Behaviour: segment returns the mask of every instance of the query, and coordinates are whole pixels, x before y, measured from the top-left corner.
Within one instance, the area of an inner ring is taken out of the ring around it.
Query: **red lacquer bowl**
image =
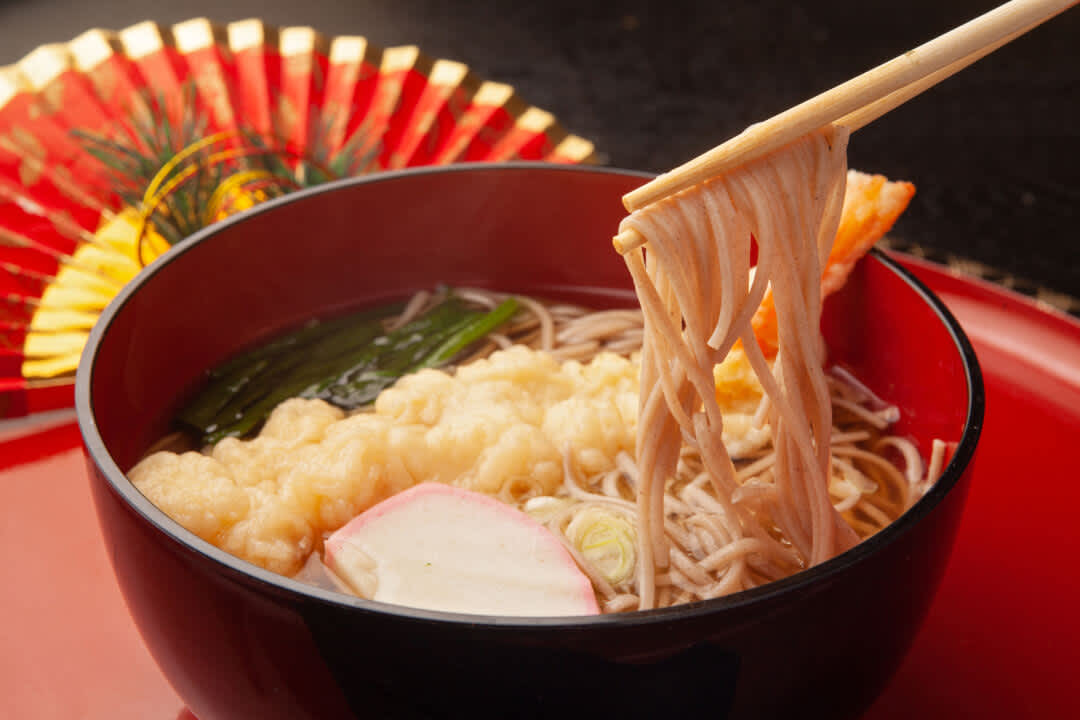
[[[407,171],[332,184],[266,204],[201,232],[159,259],[116,298],[94,330],[77,375],[76,402],[98,515],[120,587],[146,644],[183,700],[200,720],[251,718],[448,717],[579,717],[591,712],[613,717],[667,717],[706,712],[712,717],[853,717],[866,708],[899,664],[939,584],[964,502],[983,413],[983,387],[973,350],[950,314],[917,280],[880,254],[864,259],[845,288],[827,303],[824,326],[831,359],[844,365],[903,410],[902,431],[927,450],[933,437],[956,441],[952,459],[935,487],[898,521],[851,551],[789,579],[725,598],[665,610],[573,620],[464,616],[384,605],[313,588],[252,566],[196,538],[150,504],[123,475],[168,428],[171,415],[207,367],[268,334],[310,317],[444,283],[478,285],[613,306],[633,302],[627,271],[609,243],[623,212],[619,196],[646,180],[641,173],[515,164]]]

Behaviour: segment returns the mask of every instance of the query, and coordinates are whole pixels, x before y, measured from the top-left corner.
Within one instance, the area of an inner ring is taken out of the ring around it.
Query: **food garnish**
[[[382,321],[401,311],[401,304],[388,305],[326,321],[308,324],[265,345],[230,359],[209,372],[209,383],[177,414],[178,423],[198,433],[202,442],[211,444],[225,437],[245,435],[255,429],[279,403],[292,396],[321,399],[343,409],[354,410],[371,404],[380,392],[404,375],[421,369],[443,365],[510,319],[517,312],[518,302],[510,297],[489,312],[471,308],[450,292],[445,299],[415,319],[387,333]]]
[[[418,608],[506,616],[554,616],[599,614],[599,609],[591,583],[556,536],[526,514],[487,495],[436,483],[422,483],[374,506],[333,534],[325,543],[325,565],[361,597]]]

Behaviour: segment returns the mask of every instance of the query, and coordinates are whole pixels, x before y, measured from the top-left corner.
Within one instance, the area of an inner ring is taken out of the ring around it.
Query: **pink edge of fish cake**
[[[325,543],[325,564],[362,596],[378,601],[442,611],[507,616],[545,616],[594,615],[600,612],[591,582],[555,534],[521,511],[486,495],[439,483],[423,483],[395,495],[365,511],[330,536]],[[528,577],[512,576],[526,564],[553,581],[543,586],[521,582]],[[505,596],[512,607],[504,607],[490,596],[475,597],[487,582],[490,594]],[[464,532],[441,532],[431,520],[445,519],[451,529]],[[484,574],[501,561],[505,574]],[[450,508],[459,511],[452,517],[444,512]],[[457,566],[448,558],[457,551]],[[431,582],[441,576],[443,583]],[[386,538],[396,534],[394,542]]]

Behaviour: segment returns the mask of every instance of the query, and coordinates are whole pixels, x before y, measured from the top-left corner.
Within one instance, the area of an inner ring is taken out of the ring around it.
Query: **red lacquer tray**
[[[977,461],[977,472],[946,578],[915,644],[893,682],[867,715],[867,720],[974,717],[1017,718],[1077,717],[1080,701],[1072,689],[1073,673],[1080,665],[1080,580],[1070,567],[1080,548],[1072,517],[1080,503],[1080,486],[1075,481],[1071,452],[1080,440],[1080,323],[1023,298],[918,259],[902,259],[943,298],[962,323],[977,349],[988,391],[986,422]],[[37,720],[194,720],[154,665],[137,634],[113,580],[92,509],[77,430],[68,416],[52,417],[46,426],[0,429],[0,566],[4,574],[0,601],[0,717]]]

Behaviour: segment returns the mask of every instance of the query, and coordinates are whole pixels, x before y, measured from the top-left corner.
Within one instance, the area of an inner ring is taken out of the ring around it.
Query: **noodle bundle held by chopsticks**
[[[721,522],[733,545],[752,537],[781,561],[789,543],[803,566],[822,562],[855,543],[856,537],[829,499],[831,404],[823,366],[825,350],[820,330],[822,272],[839,223],[845,189],[847,130],[830,126],[737,169],[641,209],[625,219],[619,231],[633,229],[646,239],[646,245],[624,255],[645,316],[637,453],[642,482],[638,492],[640,553],[639,586],[642,610],[655,606],[656,573],[667,568],[671,559],[664,528],[666,484],[675,474],[683,446],[699,453],[720,508]],[[715,396],[714,369],[739,340],[769,399],[769,424],[776,456],[773,474],[776,492],[754,506],[732,500],[739,487],[733,462],[722,440],[723,418]],[[772,369],[755,341],[751,319],[768,290],[776,307],[779,347]],[[740,557],[718,581],[727,592],[754,585],[747,560]],[[756,241],[758,263],[752,270],[751,255]]]

